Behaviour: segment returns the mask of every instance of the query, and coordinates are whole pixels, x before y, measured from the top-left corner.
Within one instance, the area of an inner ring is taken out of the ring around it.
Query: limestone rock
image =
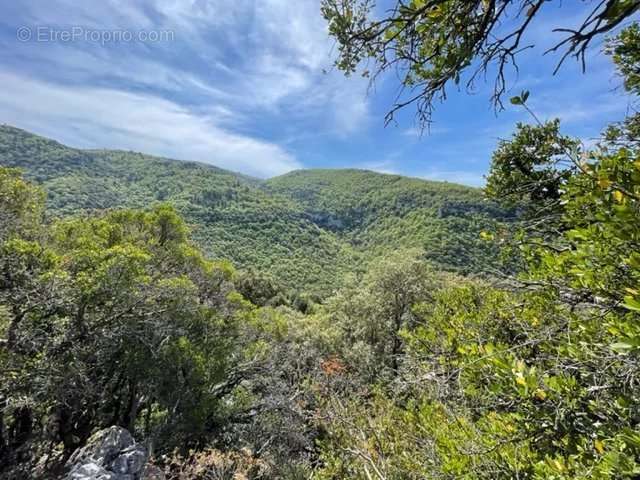
[[[65,480],[142,480],[147,458],[147,453],[144,447],[136,443],[130,433],[123,428],[114,426],[100,431],[93,435],[84,447],[76,451],[68,460],[66,466],[70,470]]]

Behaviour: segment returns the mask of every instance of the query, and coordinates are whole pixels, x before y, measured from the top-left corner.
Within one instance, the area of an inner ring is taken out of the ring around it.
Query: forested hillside
[[[496,267],[497,249],[481,239],[481,231],[494,228],[500,222],[509,223],[510,212],[487,200],[479,189],[443,182],[435,182],[395,175],[381,174],[368,171],[348,170],[301,170],[268,180],[265,184],[269,190],[293,199],[307,212],[314,223],[337,234],[360,251],[372,256],[399,249],[414,248],[422,249],[429,260],[444,267],[461,273],[484,272]]]
[[[287,288],[322,295],[332,292],[346,273],[360,270],[373,258],[394,249],[411,247],[423,249],[426,257],[446,269],[465,273],[484,272],[496,265],[497,248],[480,238],[480,231],[494,227],[495,221],[504,219],[504,214],[484,198],[480,190],[464,186],[354,170],[335,171],[327,170],[298,171],[263,182],[207,165],[159,158],[132,152],[96,150],[77,150],[9,126],[0,128],[0,164],[21,169],[47,192],[48,216],[65,216],[115,208],[145,208],[164,201],[173,205],[189,222],[196,240],[210,258],[231,260],[238,267],[267,273]]]
[[[564,135],[560,120],[539,121],[525,91],[510,100],[532,116],[533,124],[516,123],[512,134],[496,145],[483,194],[501,207],[497,209],[472,188],[360,171],[300,171],[262,182],[203,165],[147,157],[135,153],[75,150],[10,127],[2,127],[0,179],[0,478],[11,480],[458,480],[636,480],[640,476],[640,112],[635,108],[640,97],[640,25],[631,23],[606,43],[630,98],[628,115],[604,129],[595,145]],[[392,30],[382,47],[411,39],[419,56],[448,46],[455,61],[461,39],[476,42],[481,31],[458,21],[464,11],[483,26],[501,19],[495,8],[451,0],[435,8],[416,0],[393,10],[410,29]],[[361,4],[361,0],[322,1],[348,71],[350,41],[363,42],[375,54],[376,31],[358,38],[340,34],[368,11],[330,8]],[[602,14],[589,16],[602,28],[640,9],[640,3],[611,0]],[[489,269],[498,257],[518,259],[518,270],[486,278],[464,273]],[[277,280],[296,290],[324,294],[320,302],[285,295]],[[529,20],[543,4],[521,0],[521,10]],[[413,74],[437,82],[428,62]],[[441,74],[457,73],[450,63],[437,64]],[[462,68],[468,64],[469,49],[462,49]],[[373,26],[396,29],[398,21]],[[432,36],[439,28],[453,35]]]

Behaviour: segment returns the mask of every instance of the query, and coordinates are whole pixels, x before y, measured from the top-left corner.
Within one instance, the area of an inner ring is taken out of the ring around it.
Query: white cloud
[[[0,119],[78,146],[127,148],[185,159],[206,161],[246,173],[266,176],[301,167],[300,163],[277,142],[305,135],[344,137],[367,127],[369,123],[369,103],[366,80],[346,79],[338,72],[323,73],[331,64],[331,43],[317,0],[235,0],[104,0],[97,5],[67,0],[28,0],[6,6],[5,18],[10,28],[19,26],[62,28],[77,26],[96,29],[167,29],[175,32],[175,41],[102,45],[85,41],[36,43],[11,40],[4,52],[3,90],[0,94]]]
[[[444,135],[450,133],[452,129],[444,126],[436,125],[427,125],[424,129],[416,126],[404,129],[401,133],[402,135],[416,139],[426,139],[434,135]]]
[[[213,31],[239,54],[232,59],[218,59],[219,64],[234,81],[220,84],[211,76],[201,75],[200,82],[228,94],[228,100],[241,109],[264,109],[271,112],[318,117],[324,120],[323,127],[334,132],[345,131],[352,132],[365,125],[368,117],[367,80],[347,79],[339,72],[323,73],[331,67],[333,42],[328,35],[326,23],[320,14],[319,3],[315,0],[299,0],[295,2],[288,0],[239,0],[232,2],[221,0],[191,0],[180,2],[173,0],[153,0],[152,4],[177,26],[188,25],[200,38]]]
[[[232,170],[263,177],[278,175],[302,166],[290,153],[275,144],[231,132],[223,128],[212,118],[196,114],[173,102],[153,96],[93,87],[68,87],[37,81],[11,74],[0,74],[0,109],[3,121],[56,139],[74,146],[89,148],[114,148],[135,150],[168,157],[205,162]]]
[[[570,102],[556,101],[541,102],[534,104],[537,109],[540,113],[538,116],[543,119],[550,120],[555,118],[559,118],[563,124],[570,124],[590,122],[602,125],[621,119],[620,112],[624,112],[628,103],[628,99],[609,95],[603,96],[595,96],[588,102],[581,100],[574,100]]]
[[[443,181],[477,187],[484,186],[485,182],[484,174],[477,172],[453,170],[452,171],[440,170],[432,170],[418,175],[419,178],[430,180]]]
[[[366,95],[367,83],[364,79],[345,79],[340,72],[323,73],[331,64],[332,40],[328,37],[326,23],[321,17],[318,0],[235,0],[105,0],[98,5],[66,0],[25,0],[18,5],[10,5],[7,17],[17,25],[80,26],[99,29],[168,29],[175,32],[175,40],[150,44],[112,45],[103,46],[86,42],[16,44],[4,53],[14,60],[5,66],[4,71],[46,82],[75,86],[77,93],[106,88],[126,94],[142,91],[157,102],[161,99],[199,115],[215,115],[215,126],[259,135],[274,134],[273,121],[286,125],[288,137],[309,133],[342,137],[364,129],[369,125],[369,100]],[[28,93],[22,100],[24,113],[32,101]],[[57,124],[69,120],[61,115],[54,120],[53,111],[50,119]],[[35,107],[29,115],[36,115]]]
[[[368,162],[358,165],[358,168],[374,171],[379,173],[397,175],[401,174],[397,168],[395,160],[396,155],[392,155],[380,161]]]
[[[100,2],[78,2],[74,0],[59,0],[44,2],[37,0],[26,0],[10,8],[13,13],[18,13],[25,20],[35,24],[52,26],[57,25],[75,25],[99,29],[112,29],[133,27],[144,28],[150,28],[152,24],[149,17],[144,11],[142,3],[133,1],[109,0],[104,0]]]

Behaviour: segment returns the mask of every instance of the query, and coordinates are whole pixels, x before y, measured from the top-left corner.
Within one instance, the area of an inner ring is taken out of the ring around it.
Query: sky
[[[346,77],[331,67],[336,50],[319,11],[319,0],[103,0],[94,2],[71,0],[25,0],[0,2],[0,121],[56,140],[72,147],[132,150],[184,160],[200,161],[264,179],[302,168],[358,168],[480,186],[499,138],[509,138],[517,121],[529,121],[526,112],[507,103],[505,111],[496,112],[488,100],[493,84],[480,82],[472,92],[449,89],[447,101],[437,106],[430,131],[420,133],[411,107],[397,115],[397,122],[385,127],[384,118],[397,93],[398,83],[393,75],[382,77],[373,85],[360,76]],[[606,124],[622,118],[630,105],[608,58],[601,54],[602,41],[596,42],[588,56],[587,72],[583,74],[576,62],[568,61],[557,76],[551,75],[559,56],[541,54],[562,36],[550,31],[556,26],[576,25],[593,1],[553,1],[533,23],[524,43],[537,44],[521,56],[519,73],[508,78],[512,96],[524,89],[531,90],[530,105],[542,119],[560,117],[564,132],[591,143]]]

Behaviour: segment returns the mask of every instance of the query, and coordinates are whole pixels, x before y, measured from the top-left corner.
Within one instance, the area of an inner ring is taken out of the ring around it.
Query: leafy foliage
[[[347,74],[356,73],[361,63],[372,64],[374,71],[364,70],[363,76],[376,76],[389,70],[398,74],[404,92],[387,116],[387,122],[391,121],[396,111],[410,104],[417,104],[417,119],[424,125],[429,122],[435,102],[446,98],[447,87],[455,87],[463,81],[470,90],[477,80],[488,74],[495,78],[493,101],[500,107],[502,95],[507,91],[508,67],[517,68],[517,56],[533,45],[527,44],[527,32],[546,4],[557,3],[564,8],[563,2],[550,2],[546,0],[497,0],[475,1],[453,0],[423,0],[395,1],[380,15],[375,9],[375,2],[368,0],[322,0],[322,13],[328,23],[329,31],[338,43],[336,66]],[[559,66],[567,56],[573,55],[584,63],[586,49],[597,36],[610,31],[635,13],[640,7],[639,1],[607,0],[592,3],[583,14],[584,21],[576,28],[573,24],[559,30],[567,35],[548,51],[563,50]],[[628,30],[629,44],[633,38],[633,32]],[[618,46],[619,55],[625,55],[623,48]]]
[[[35,233],[34,228],[43,214],[43,196],[41,191],[24,181],[18,170],[2,168],[0,172],[0,240],[4,241],[16,235],[24,236]]]
[[[158,203],[145,210],[108,210],[43,221],[42,194],[12,169],[0,168],[0,472],[9,478],[56,477],[55,467],[94,430],[112,424],[124,425],[164,454],[152,460],[172,478],[388,479],[630,479],[640,477],[640,156],[633,116],[607,130],[601,143],[588,150],[561,134],[558,122],[518,125],[514,136],[498,144],[485,193],[505,209],[483,199],[475,189],[355,171],[299,171],[262,183],[215,171],[232,185],[229,205],[208,210],[184,192],[170,194],[180,209],[210,215],[248,212],[249,199],[263,198],[274,209],[283,208],[349,252],[351,261],[338,266],[351,271],[323,301],[307,291],[290,298],[278,275],[256,269],[236,272],[226,260],[208,260],[191,241],[188,227],[171,205]],[[481,279],[459,275],[486,266],[479,257],[499,250],[523,263],[519,272]],[[613,57],[625,75],[638,47],[623,33],[624,57]],[[468,227],[445,256],[439,256],[429,230],[451,245],[451,235]],[[168,170],[195,169],[203,178],[210,173],[205,166],[167,164]],[[513,103],[528,109],[525,91]],[[466,268],[456,268],[451,251],[464,261]],[[515,220],[508,230],[500,220]]]
[[[0,301],[11,313],[6,330],[7,356],[0,395],[7,400],[9,412],[29,411],[30,418],[19,427],[24,430],[42,429],[40,434],[62,442],[67,453],[86,440],[95,427],[117,424],[130,429],[141,428],[149,434],[162,439],[170,429],[173,438],[186,442],[196,441],[201,433],[218,417],[220,399],[214,386],[224,380],[230,368],[236,329],[235,306],[230,300],[232,269],[228,263],[208,262],[187,240],[185,225],[170,207],[160,206],[149,212],[118,211],[98,218],[57,221],[39,240],[11,239],[3,243],[0,258]]]
[[[329,433],[321,441],[323,465],[317,478],[474,478],[530,478],[534,479],[635,478],[640,474],[640,428],[637,415],[640,399],[637,394],[640,308],[637,253],[640,230],[640,163],[631,132],[619,142],[606,141],[588,152],[578,151],[576,142],[561,135],[557,123],[521,126],[510,140],[501,143],[495,155],[486,193],[520,210],[520,228],[516,243],[527,263],[526,269],[502,288],[475,281],[455,279],[432,290],[427,302],[414,304],[411,310],[415,320],[401,331],[404,355],[396,376],[379,375],[345,400],[337,392],[321,404]],[[345,365],[346,378],[356,374],[357,362]],[[515,103],[526,107],[526,99],[521,95]],[[488,235],[489,240],[501,241],[500,237]]]
[[[559,133],[559,121],[555,120],[539,126],[518,124],[516,132],[510,140],[502,140],[493,155],[492,164],[486,189],[487,195],[497,198],[500,202],[519,209],[528,217],[538,219],[543,215],[549,217],[556,213],[564,185],[571,174],[573,165],[566,157],[578,149],[578,142]]]
[[[624,79],[624,85],[627,91],[637,95],[640,94],[640,73],[637,66],[640,65],[640,53],[638,47],[640,40],[640,27],[636,22],[628,27],[622,30],[618,36],[610,41],[608,45],[608,52],[612,57]]]
[[[421,248],[444,268],[462,271],[482,272],[497,257],[495,249],[478,239],[478,232],[489,228],[502,213],[483,199],[479,191],[468,187],[358,171],[301,171],[263,182],[202,164],[166,160],[130,152],[75,150],[11,127],[0,127],[0,164],[24,169],[26,175],[44,187],[48,195],[49,216],[62,216],[119,208],[143,208],[164,202],[171,203],[191,225],[194,238],[210,258],[231,260],[239,269],[252,269],[261,274],[271,276],[287,290],[324,296],[331,293],[345,273],[364,266],[368,259],[394,247],[396,240],[402,237],[404,246]]]
[[[293,172],[267,181],[268,190],[294,198],[314,222],[345,240],[365,259],[384,255],[398,249],[418,249],[423,251],[425,258],[448,270],[464,273],[480,273],[498,267],[498,249],[480,238],[481,231],[501,228],[513,218],[508,209],[499,209],[494,202],[487,201],[478,189],[440,182],[431,182],[394,175],[384,175],[358,170],[313,170]]]
[[[640,182],[637,152],[624,148],[615,150],[594,150],[580,168],[560,171],[565,177],[556,204],[558,221],[562,228],[545,241],[534,241],[549,228],[531,229],[525,216],[522,247],[529,266],[519,280],[528,288],[508,291],[473,281],[454,279],[418,288],[423,296],[410,309],[412,319],[399,332],[404,352],[396,374],[391,376],[378,367],[371,370],[361,363],[365,355],[351,356],[344,351],[346,383],[362,386],[361,375],[366,374],[367,382],[345,400],[339,390],[321,404],[330,434],[321,440],[323,465],[317,478],[506,478],[633,478],[640,473],[640,431],[635,413],[640,405],[635,386],[640,374],[637,356],[640,352],[638,280],[640,265],[636,260],[640,222],[637,217]],[[373,327],[378,320],[367,308],[377,302],[373,300],[342,308],[351,322],[362,314],[365,324]],[[494,186],[527,188],[530,177],[510,177],[503,183],[503,169],[494,167]],[[514,136],[515,147],[535,151],[538,135],[524,136]],[[511,152],[512,146],[504,142],[497,152]],[[508,161],[512,157],[496,154],[494,162]],[[544,163],[552,165],[554,152],[550,150]],[[374,344],[385,345],[380,338]],[[368,291],[360,284],[358,291]]]

